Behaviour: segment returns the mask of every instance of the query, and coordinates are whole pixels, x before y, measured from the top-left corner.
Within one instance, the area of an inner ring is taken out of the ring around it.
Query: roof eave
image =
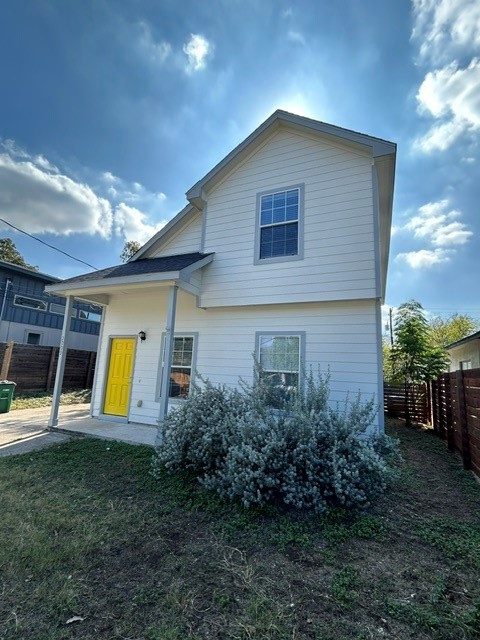
[[[106,291],[110,288],[116,288],[120,286],[129,286],[137,284],[153,283],[179,280],[181,277],[181,271],[175,271],[126,276],[107,278],[102,278],[95,280],[86,280],[75,283],[68,282],[50,285],[44,288],[47,293],[60,293],[64,295],[78,295],[74,292],[80,292],[93,289],[101,289]]]
[[[476,340],[480,340],[480,331],[455,342],[445,346],[446,350],[462,346],[469,343],[469,342],[473,342]]]
[[[41,272],[14,264],[7,261],[0,261],[0,268],[4,268],[6,270],[10,269],[12,272],[46,282],[58,282],[62,280],[57,277]]]
[[[381,284],[381,300],[385,300],[391,233],[391,227],[393,212],[394,183],[395,179],[396,152],[376,158],[375,163],[377,169],[379,197],[380,229],[380,262]]]

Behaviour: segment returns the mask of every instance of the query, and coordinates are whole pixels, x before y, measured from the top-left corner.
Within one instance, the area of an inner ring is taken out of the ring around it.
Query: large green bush
[[[195,388],[191,396],[177,409],[169,413],[164,423],[163,440],[154,457],[154,475],[161,469],[191,468],[205,487],[216,491],[222,496],[242,501],[246,505],[280,502],[299,508],[310,508],[320,513],[332,504],[354,509],[365,508],[384,491],[393,474],[387,459],[395,450],[395,444],[389,437],[368,434],[376,414],[374,400],[362,404],[360,397],[351,402],[347,397],[344,408],[332,408],[329,403],[328,377],[307,375],[304,393],[282,398],[257,371],[253,386],[243,384],[243,393],[204,381],[203,389]]]

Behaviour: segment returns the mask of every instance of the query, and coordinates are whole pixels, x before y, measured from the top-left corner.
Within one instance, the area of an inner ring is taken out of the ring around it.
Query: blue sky
[[[478,294],[480,203],[480,4],[475,0],[351,1],[215,0],[208,2],[157,0],[24,0],[3,0],[0,11],[0,68],[3,88],[0,103],[0,217],[98,268],[118,263],[125,239],[146,240],[185,205],[185,192],[278,107],[398,143],[398,152],[393,229],[386,304],[393,306],[414,297],[433,313],[467,312],[480,319],[480,302]],[[11,237],[26,260],[46,272],[65,278],[87,271],[86,267],[1,224],[0,237]]]

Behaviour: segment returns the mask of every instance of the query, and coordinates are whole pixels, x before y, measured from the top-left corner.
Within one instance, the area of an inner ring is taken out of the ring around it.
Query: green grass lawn
[[[39,452],[0,460],[0,638],[37,640],[84,639],[153,640],[236,639],[240,640],[447,639],[480,637],[480,487],[441,442],[426,432],[393,425],[393,431],[401,438],[404,458],[399,482],[373,511],[353,521],[340,512],[318,517],[278,511],[274,508],[247,511],[238,505],[229,505],[201,490],[188,475],[167,475],[157,482],[149,474],[152,449],[95,440],[77,440]]]

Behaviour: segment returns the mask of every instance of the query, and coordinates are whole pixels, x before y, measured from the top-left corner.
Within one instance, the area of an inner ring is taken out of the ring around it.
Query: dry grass
[[[52,392],[19,392],[14,394],[11,407],[12,411],[19,409],[31,409],[47,407],[51,406],[52,402]],[[61,394],[61,401],[62,405],[73,404],[89,403],[91,399],[91,389],[66,391]]]

